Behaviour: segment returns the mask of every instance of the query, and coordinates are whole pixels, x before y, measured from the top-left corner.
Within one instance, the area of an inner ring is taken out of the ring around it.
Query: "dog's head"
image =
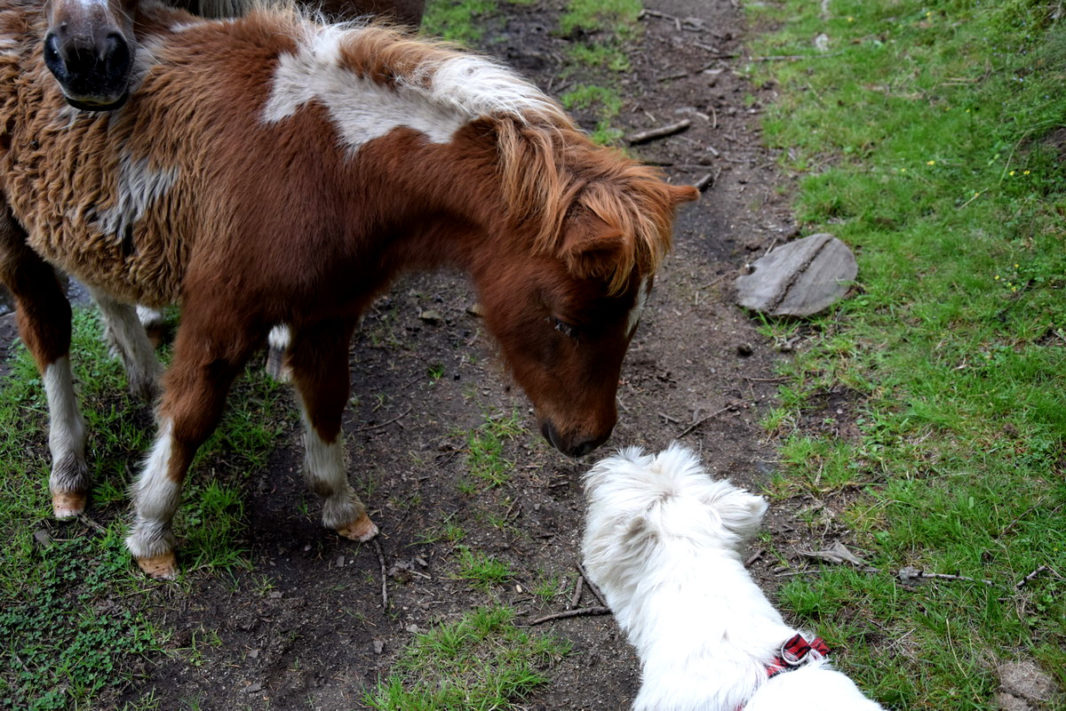
[[[758,530],[767,506],[763,498],[749,493],[726,480],[712,480],[691,450],[675,443],[657,455],[648,455],[638,448],[628,448],[598,462],[585,476],[584,481],[589,506],[584,543],[586,557],[596,551],[604,555],[628,557],[649,555],[649,547],[672,540],[686,540],[694,545],[712,547],[738,555],[743,544]]]

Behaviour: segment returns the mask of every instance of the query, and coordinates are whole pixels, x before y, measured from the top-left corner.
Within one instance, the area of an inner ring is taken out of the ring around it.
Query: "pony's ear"
[[[571,273],[580,278],[608,278],[618,265],[626,245],[622,231],[610,225],[589,209],[579,209],[567,218],[563,228],[561,255]]]

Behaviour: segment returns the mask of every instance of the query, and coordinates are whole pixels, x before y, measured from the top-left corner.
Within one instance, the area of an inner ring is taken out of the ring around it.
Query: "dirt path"
[[[469,313],[473,292],[458,276],[440,275],[403,280],[370,314],[353,348],[353,395],[359,399],[346,424],[353,478],[383,530],[381,545],[389,569],[390,613],[382,609],[379,560],[373,547],[361,547],[321,530],[317,522],[318,505],[300,482],[298,437],[280,443],[268,472],[251,477],[245,495],[253,570],[228,576],[190,573],[186,586],[160,585],[153,593],[153,616],[164,629],[173,629],[173,656],[145,666],[115,704],[140,698],[153,689],[160,708],[359,709],[362,690],[387,673],[414,632],[496,599],[521,611],[520,622],[564,609],[568,594],[546,602],[527,590],[554,575],[565,584],[574,582],[582,520],[580,475],[597,455],[575,462],[556,454],[534,434],[527,402],[501,372],[479,320]],[[758,109],[767,92],[749,86],[733,71],[743,36],[741,16],[729,0],[648,0],[644,35],[633,52],[633,71],[621,83],[626,102],[618,124],[630,131],[691,119],[687,132],[636,149],[642,158],[662,165],[673,181],[692,183],[709,174],[716,178],[700,203],[685,210],[678,224],[675,252],[664,268],[623,371],[621,420],[607,448],[633,444],[658,449],[677,437],[702,452],[711,470],[752,486],[766,479],[773,454],[758,424],[773,394],[772,363],[779,356],[729,298],[733,272],[793,232],[786,203],[773,189],[772,157],[758,144]],[[574,651],[551,670],[551,681],[524,704],[529,709],[618,709],[627,707],[639,681],[636,661],[610,617],[582,617],[541,626],[572,642]],[[486,33],[486,48],[557,94],[566,40],[550,34],[556,18],[523,5],[502,4],[503,17]],[[467,433],[483,425],[487,417],[512,417],[530,431],[507,443],[501,456],[513,463],[503,486],[468,493]],[[505,560],[518,575],[506,585],[482,593],[450,577],[457,549],[453,542],[426,542],[445,520],[464,531],[462,544]],[[419,317],[428,309],[441,315],[435,324]]]

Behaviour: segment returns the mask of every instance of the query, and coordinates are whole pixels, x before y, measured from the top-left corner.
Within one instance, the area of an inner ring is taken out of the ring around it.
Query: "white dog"
[[[874,711],[883,707],[865,697],[847,676],[830,668],[824,654],[828,651],[820,640],[811,641],[785,622],[747,572],[742,561],[742,546],[758,529],[767,506],[765,500],[736,487],[727,480],[711,480],[694,453],[675,443],[658,455],[646,455],[638,448],[629,448],[596,464],[584,478],[589,507],[583,546],[584,564],[593,583],[600,587],[619,624],[636,649],[642,665],[642,687],[632,707],[638,711]]]

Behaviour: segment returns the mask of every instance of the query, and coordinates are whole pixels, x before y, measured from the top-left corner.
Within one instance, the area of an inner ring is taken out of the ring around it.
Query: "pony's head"
[[[577,457],[593,450],[608,438],[617,420],[616,395],[623,358],[634,333],[657,268],[670,245],[675,207],[698,197],[695,187],[667,185],[656,171],[589,142],[585,136],[563,126],[540,132],[540,136],[510,136],[510,132],[533,134],[538,130],[503,121],[496,128],[501,155],[500,174],[510,209],[504,230],[530,232],[526,250],[495,252],[492,260],[475,270],[486,319],[515,378],[532,401],[545,439],[562,452]]]
[[[128,98],[136,44],[133,32],[132,12],[137,0],[46,0],[45,6],[47,29],[44,40],[44,62],[55,77],[67,102],[80,109],[103,111],[119,108]]]

